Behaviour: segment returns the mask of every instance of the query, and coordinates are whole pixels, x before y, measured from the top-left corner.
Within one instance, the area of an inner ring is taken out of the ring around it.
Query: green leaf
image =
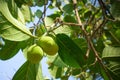
[[[18,19],[17,17],[18,21],[19,21],[23,23],[24,25],[25,23],[25,21],[24,16],[20,9],[18,7]]]
[[[86,11],[84,15],[84,18],[88,18],[92,15],[92,11],[88,10],[90,11]]]
[[[118,61],[120,60],[120,47],[116,47],[109,46],[105,47],[102,54],[102,58],[107,60],[111,60]]]
[[[14,17],[15,18],[19,17],[18,16],[18,8],[15,2],[13,1],[15,0],[7,0],[6,3],[7,1],[9,10]]]
[[[19,48],[23,48],[25,45],[25,43],[23,42],[16,42],[4,40],[5,41],[5,45],[0,49],[0,59],[5,60],[9,59],[17,54],[17,52],[21,49]]]
[[[27,21],[29,21],[27,22],[32,21],[32,15],[31,10],[28,5],[22,5],[21,10],[24,16],[26,22]]]
[[[57,17],[61,17],[59,16],[63,14],[59,12],[57,12],[55,13],[48,16],[48,17],[52,18],[54,21]]]
[[[38,36],[39,37],[43,35],[46,31],[46,29],[44,25],[42,24],[40,24],[36,29],[36,34],[35,32],[36,36]]]
[[[0,29],[0,36],[4,38],[5,39],[13,41],[21,41],[26,40],[30,38],[27,34],[25,34],[13,25],[11,23],[7,22],[3,23],[1,23],[0,26],[1,26]]]
[[[14,75],[12,80],[43,80],[42,76],[40,75],[42,75],[41,72],[41,66],[40,68],[39,64],[31,64],[30,62],[26,61],[19,69],[15,74],[16,75]]]
[[[72,31],[70,27],[66,25],[62,25],[64,26],[61,26],[53,31],[55,32],[53,33],[58,34],[63,33],[69,36],[71,35],[73,31]]]
[[[54,24],[54,20],[53,19],[49,17],[45,17],[45,26],[49,27]]]
[[[101,74],[101,75],[104,79],[105,80],[109,80],[109,78],[106,73],[104,69],[101,67],[99,67]]]
[[[48,0],[44,0],[38,1],[40,0],[34,0],[37,6],[38,5],[40,7],[42,7],[44,4],[48,3]],[[46,2],[47,3],[45,3],[45,2]]]
[[[42,15],[42,11],[41,10],[37,10],[35,13],[35,14],[39,19]]]
[[[56,66],[61,67],[66,67],[67,65],[61,60],[60,56],[57,56],[52,63],[53,64]]]
[[[120,79],[120,62],[116,62],[110,61],[110,62],[107,67],[109,73],[113,79],[113,80],[117,80]]]
[[[34,37],[31,33],[26,27],[25,25],[24,25],[19,21],[14,18],[11,14],[9,10],[6,2],[4,1],[6,0],[0,0],[0,8],[1,6],[0,11],[2,14],[6,19],[7,20],[12,24],[15,26],[13,27],[18,29],[23,33],[27,35],[27,37],[31,36]]]
[[[83,50],[85,54],[86,53],[87,47],[87,43],[85,39],[83,38],[75,38],[77,39],[73,39],[73,40],[76,44],[77,45],[82,49],[82,52]]]
[[[120,6],[120,1],[116,1],[118,0],[114,1],[111,5],[111,12],[113,16],[115,19],[120,21],[120,8],[119,4]]]
[[[87,43],[85,39],[83,38],[77,38],[72,40],[77,44],[75,45],[78,45],[80,49],[82,49],[83,54],[86,55],[87,49]],[[88,56],[87,54],[86,63],[87,65],[92,64],[93,64],[95,60],[95,56],[93,52],[91,50]]]
[[[99,63],[100,62],[95,62],[97,63],[92,63],[94,64],[90,65],[89,66],[90,71],[92,71],[96,73],[100,73],[100,69],[101,67]]]
[[[63,8],[64,12],[70,14],[72,13],[74,8],[73,5],[74,4],[66,4]]]
[[[50,68],[49,67],[49,71],[51,75],[55,78],[60,78],[62,74],[62,68],[61,67],[53,66]]]
[[[64,21],[70,23],[76,23],[77,25],[77,22],[74,16],[68,15],[67,14],[64,18]],[[73,30],[75,30],[75,32],[77,32],[81,29],[80,28],[79,26],[68,26]]]
[[[64,21],[66,22],[77,23],[77,22],[74,17],[75,16],[67,15],[64,17]]]
[[[44,80],[43,77],[42,68],[40,63],[38,66],[38,68],[36,78],[36,80]]]
[[[64,34],[57,34],[56,36],[58,47],[59,45],[59,49],[58,53],[60,57],[63,61],[64,62],[68,65],[72,67],[83,67],[83,66],[85,63],[84,55],[81,49],[66,35]]]

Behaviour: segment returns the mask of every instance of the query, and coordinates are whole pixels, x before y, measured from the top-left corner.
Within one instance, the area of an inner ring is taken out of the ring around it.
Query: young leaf
[[[59,49],[58,53],[60,57],[63,61],[64,62],[68,65],[72,67],[83,67],[83,66],[85,63],[84,55],[82,51],[74,42],[74,41],[71,40],[67,35],[63,34],[57,34],[56,36],[58,47],[59,45]]]

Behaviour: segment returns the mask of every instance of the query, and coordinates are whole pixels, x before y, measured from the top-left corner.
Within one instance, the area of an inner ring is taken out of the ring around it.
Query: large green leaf
[[[26,35],[29,39],[29,36],[32,36],[33,38],[33,36],[30,31],[26,28],[26,26],[19,21],[14,18],[11,14],[8,8],[7,2],[4,0],[0,0],[0,8],[1,6],[0,11],[5,18],[12,24],[14,25],[14,28],[16,28],[22,32],[22,33],[26,34]],[[2,27],[1,25],[0,27]]]
[[[5,41],[5,45],[0,49],[0,59],[5,60],[9,59],[15,55],[17,54],[17,52],[21,49],[19,48],[23,48],[25,45],[25,43],[23,42],[16,42],[4,40]]]
[[[12,80],[43,80],[41,69],[42,68],[38,65],[40,64],[31,64],[30,62],[26,61],[19,69],[15,74]]]
[[[85,63],[84,55],[81,49],[66,35],[64,34],[57,34],[56,36],[58,47],[59,45],[59,49],[58,53],[60,57],[63,61],[64,62],[68,65],[72,67],[83,67],[83,66]]]
[[[17,28],[15,26],[8,22],[4,22],[6,23],[1,23],[0,26],[0,36],[4,38],[5,39],[13,41],[21,41],[26,40],[30,38],[27,34],[25,34],[22,32]]]
[[[102,54],[102,58],[107,60],[111,60],[118,61],[120,60],[120,47],[116,47],[109,46],[105,47]]]

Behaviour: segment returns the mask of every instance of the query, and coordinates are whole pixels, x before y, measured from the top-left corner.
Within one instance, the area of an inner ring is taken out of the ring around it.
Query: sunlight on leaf
[[[29,30],[27,29],[25,25],[24,25],[13,17],[9,11],[7,4],[5,1],[6,0],[0,0],[0,8],[1,6],[0,11],[2,14],[3,16],[4,14],[4,17],[18,29],[29,36],[32,36],[33,38],[33,36]]]

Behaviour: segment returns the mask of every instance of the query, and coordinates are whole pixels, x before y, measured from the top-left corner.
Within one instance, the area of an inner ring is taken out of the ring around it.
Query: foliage
[[[44,51],[44,57],[47,57],[48,60],[47,63],[49,66],[49,71],[54,79],[59,78],[62,80],[67,80],[70,76],[74,76],[76,79],[87,80],[94,80],[101,77],[105,80],[116,80],[120,79],[120,61],[119,63],[120,57],[120,21],[120,7],[119,5],[120,1],[118,0],[112,1],[114,0],[0,0],[0,60],[7,60],[11,58],[16,55],[19,50],[21,49],[25,58],[27,55],[27,51],[30,46],[36,44],[38,40],[41,36],[48,36],[52,37],[59,48],[58,52],[54,55],[47,55]],[[14,75],[13,80],[20,80],[18,79],[27,80],[42,80],[46,79],[42,76],[41,63],[32,63],[26,59],[26,61],[19,69]],[[34,8],[37,7],[39,8],[33,14],[31,8]],[[48,15],[48,10],[54,10],[54,12]],[[34,25],[30,27],[26,26],[26,22],[27,24],[31,23]],[[36,17],[38,19],[37,23],[34,23]]]

